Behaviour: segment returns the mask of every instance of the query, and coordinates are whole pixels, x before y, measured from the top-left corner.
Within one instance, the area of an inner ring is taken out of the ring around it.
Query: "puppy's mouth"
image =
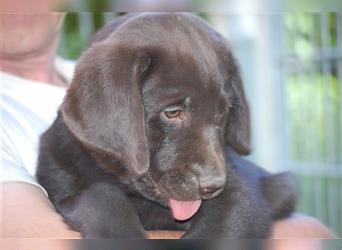
[[[174,219],[181,221],[187,220],[191,218],[199,209],[201,205],[202,200],[201,199],[190,201],[178,201],[171,198],[169,200],[169,205],[171,209]]]
[[[201,206],[203,200],[211,199],[215,197],[221,193],[223,189],[218,190],[213,193],[200,195],[198,192],[198,184],[195,182],[188,182],[187,185],[182,188],[178,188],[183,185],[175,185],[174,180],[178,180],[178,178],[172,178],[177,175],[170,174],[162,178],[157,181],[149,174],[144,175],[132,183],[135,184],[136,190],[147,198],[156,202],[166,208],[169,208],[174,219],[178,221],[184,221],[189,219],[197,213]]]

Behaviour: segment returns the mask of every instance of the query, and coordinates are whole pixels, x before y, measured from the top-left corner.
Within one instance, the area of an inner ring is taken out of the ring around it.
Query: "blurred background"
[[[337,235],[342,236],[342,13],[334,12],[275,13],[249,12],[219,13],[203,12],[194,14],[199,15],[207,21],[230,41],[243,72],[246,90],[252,112],[253,128],[253,153],[249,158],[254,162],[273,172],[289,170],[294,172],[300,180],[300,188],[299,211],[318,218],[330,227]],[[103,25],[122,13],[95,11],[97,12],[67,13],[58,55],[71,60],[77,60],[80,54],[87,46],[90,36]],[[85,1],[77,4],[86,5],[91,9],[111,9],[111,5],[120,6],[125,1],[115,1],[100,0],[96,1]],[[169,10],[185,9],[189,1],[176,0]],[[266,1],[254,1],[256,8]],[[228,4],[222,3],[222,9],[231,8]],[[143,5],[148,1],[135,1]],[[245,2],[234,3],[234,7]]]

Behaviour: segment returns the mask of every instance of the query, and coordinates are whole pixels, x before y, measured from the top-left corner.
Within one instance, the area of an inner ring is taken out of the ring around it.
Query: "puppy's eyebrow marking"
[[[167,99],[168,99],[169,103],[168,107],[169,106],[181,106],[183,108],[187,107],[191,102],[191,98],[189,97],[182,97],[178,96],[181,94],[177,94],[177,95],[169,97],[164,98]]]

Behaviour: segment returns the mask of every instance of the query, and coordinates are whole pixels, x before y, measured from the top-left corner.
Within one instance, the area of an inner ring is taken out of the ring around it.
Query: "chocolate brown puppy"
[[[184,238],[265,238],[269,236],[272,220],[288,216],[295,208],[296,194],[294,178],[290,173],[272,175],[242,158],[250,152],[250,116],[239,69],[226,40],[201,19],[189,14],[131,14],[119,18],[108,24],[95,35],[89,48],[81,57],[77,65],[75,75],[54,124],[42,135],[37,176],[39,182],[47,191],[52,202],[67,223],[87,238],[146,237],[145,230],[186,230]]]

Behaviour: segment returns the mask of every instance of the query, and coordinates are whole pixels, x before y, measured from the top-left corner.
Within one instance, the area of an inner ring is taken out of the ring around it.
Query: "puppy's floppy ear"
[[[226,129],[226,139],[228,144],[239,153],[246,155],[250,153],[251,141],[251,128],[250,113],[243,86],[242,76],[241,78],[240,70],[234,57],[230,53],[229,60],[229,75],[230,79],[228,83],[228,88],[227,92],[230,93],[230,97],[232,101],[232,106],[230,110],[229,109],[228,121]]]
[[[146,53],[138,52],[137,49],[130,49],[124,45],[120,45],[101,43],[94,46],[83,55],[78,63],[73,81],[68,91],[61,108],[64,121],[68,128],[78,140],[92,149],[114,157],[126,166],[131,174],[140,175],[147,171],[149,164],[149,154],[146,142],[144,111],[141,94],[142,82],[150,66],[150,59]]]

